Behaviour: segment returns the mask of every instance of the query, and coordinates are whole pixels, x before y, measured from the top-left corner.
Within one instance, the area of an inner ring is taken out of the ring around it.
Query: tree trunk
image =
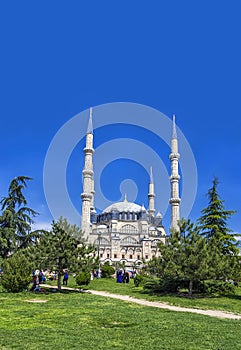
[[[60,272],[59,272],[57,276],[57,280],[58,290],[61,291],[61,278],[62,276]]]
[[[189,297],[192,297],[193,287],[193,280],[190,280],[189,283],[189,292],[188,293]]]

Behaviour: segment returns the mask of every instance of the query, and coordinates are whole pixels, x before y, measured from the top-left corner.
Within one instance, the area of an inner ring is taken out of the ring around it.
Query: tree
[[[0,256],[4,259],[14,252],[17,249],[26,248],[36,237],[38,231],[31,232],[31,224],[33,224],[33,219],[38,213],[32,209],[27,206],[27,201],[23,194],[23,190],[27,185],[27,181],[32,180],[30,177],[23,176],[19,176],[11,181],[8,191],[8,195],[0,201],[1,205],[0,228]]]
[[[28,289],[28,287],[32,279],[31,273],[33,266],[30,262],[28,258],[21,252],[15,253],[7,259],[4,260],[3,265],[3,273],[0,278],[1,284],[6,291],[10,292],[21,292]]]
[[[101,277],[105,278],[109,278],[113,276],[111,275],[114,275],[115,271],[114,267],[111,266],[109,262],[110,261],[105,262],[101,267]]]
[[[180,284],[185,282],[188,284],[189,296],[192,296],[194,282],[199,282],[207,278],[208,274],[208,255],[206,243],[206,239],[199,235],[198,228],[192,223],[183,219],[179,223],[180,231],[176,232],[174,231],[168,239],[167,244],[160,243],[159,248],[161,253],[161,257],[152,259],[154,260],[149,263],[149,268],[152,273],[155,272],[157,276],[161,278],[162,285],[171,290],[176,289]]]
[[[85,271],[86,272],[91,270],[94,263],[93,252],[94,248],[85,244],[81,230],[75,225],[70,225],[66,219],[61,218],[56,222],[52,222],[52,232],[45,231],[39,238],[35,250],[35,255],[40,268],[47,268],[53,270],[57,273],[57,277],[58,289],[61,290],[61,278],[66,270],[73,272]]]
[[[207,195],[209,201],[208,206],[201,211],[202,215],[198,220],[198,224],[202,235],[206,237],[208,242],[210,242],[210,245],[218,247],[222,254],[227,255],[237,255],[239,251],[237,247],[237,242],[234,235],[228,227],[227,220],[236,212],[232,210],[225,210],[224,201],[220,197],[217,190],[218,183],[218,179],[215,177],[212,183],[212,187],[208,191]]]

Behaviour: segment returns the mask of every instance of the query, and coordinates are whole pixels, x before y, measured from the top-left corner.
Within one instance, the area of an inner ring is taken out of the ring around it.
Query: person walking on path
[[[67,286],[68,282],[68,276],[69,278],[67,270],[64,274],[63,282],[64,283],[62,284]]]

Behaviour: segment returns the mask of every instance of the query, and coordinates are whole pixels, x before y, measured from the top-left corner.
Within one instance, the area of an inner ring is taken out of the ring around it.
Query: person
[[[41,292],[41,289],[39,283],[38,283],[34,289],[34,292]]]
[[[126,277],[125,275],[126,283],[129,283],[129,278],[130,280],[129,274],[126,270]]]
[[[64,274],[63,282],[64,283],[62,284],[67,286],[68,280],[68,274],[67,270]]]
[[[123,279],[123,283],[129,283],[129,273],[128,272],[124,270]]]
[[[38,276],[39,280],[39,284],[41,284],[43,279],[43,274],[42,270],[40,270]]]
[[[117,272],[117,276],[116,276],[117,278],[116,282],[118,283],[122,283],[123,281],[122,274],[122,270],[118,270]]]
[[[34,291],[37,285],[37,274],[36,276],[35,272],[33,272],[32,277],[33,278],[32,281],[32,286],[30,290],[33,291]]]

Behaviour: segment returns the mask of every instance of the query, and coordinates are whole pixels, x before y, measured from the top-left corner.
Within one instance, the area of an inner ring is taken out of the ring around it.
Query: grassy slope
[[[12,294],[8,293],[0,293],[0,349],[7,349],[62,349],[68,349],[107,350],[111,349],[140,350],[144,349],[155,350],[211,349],[224,350],[241,349],[241,340],[240,335],[241,321],[224,320],[193,314],[179,313],[141,306],[134,304],[91,295],[84,293],[45,293],[41,294],[27,293]],[[48,303],[27,303],[26,299],[41,298],[47,299]]]

